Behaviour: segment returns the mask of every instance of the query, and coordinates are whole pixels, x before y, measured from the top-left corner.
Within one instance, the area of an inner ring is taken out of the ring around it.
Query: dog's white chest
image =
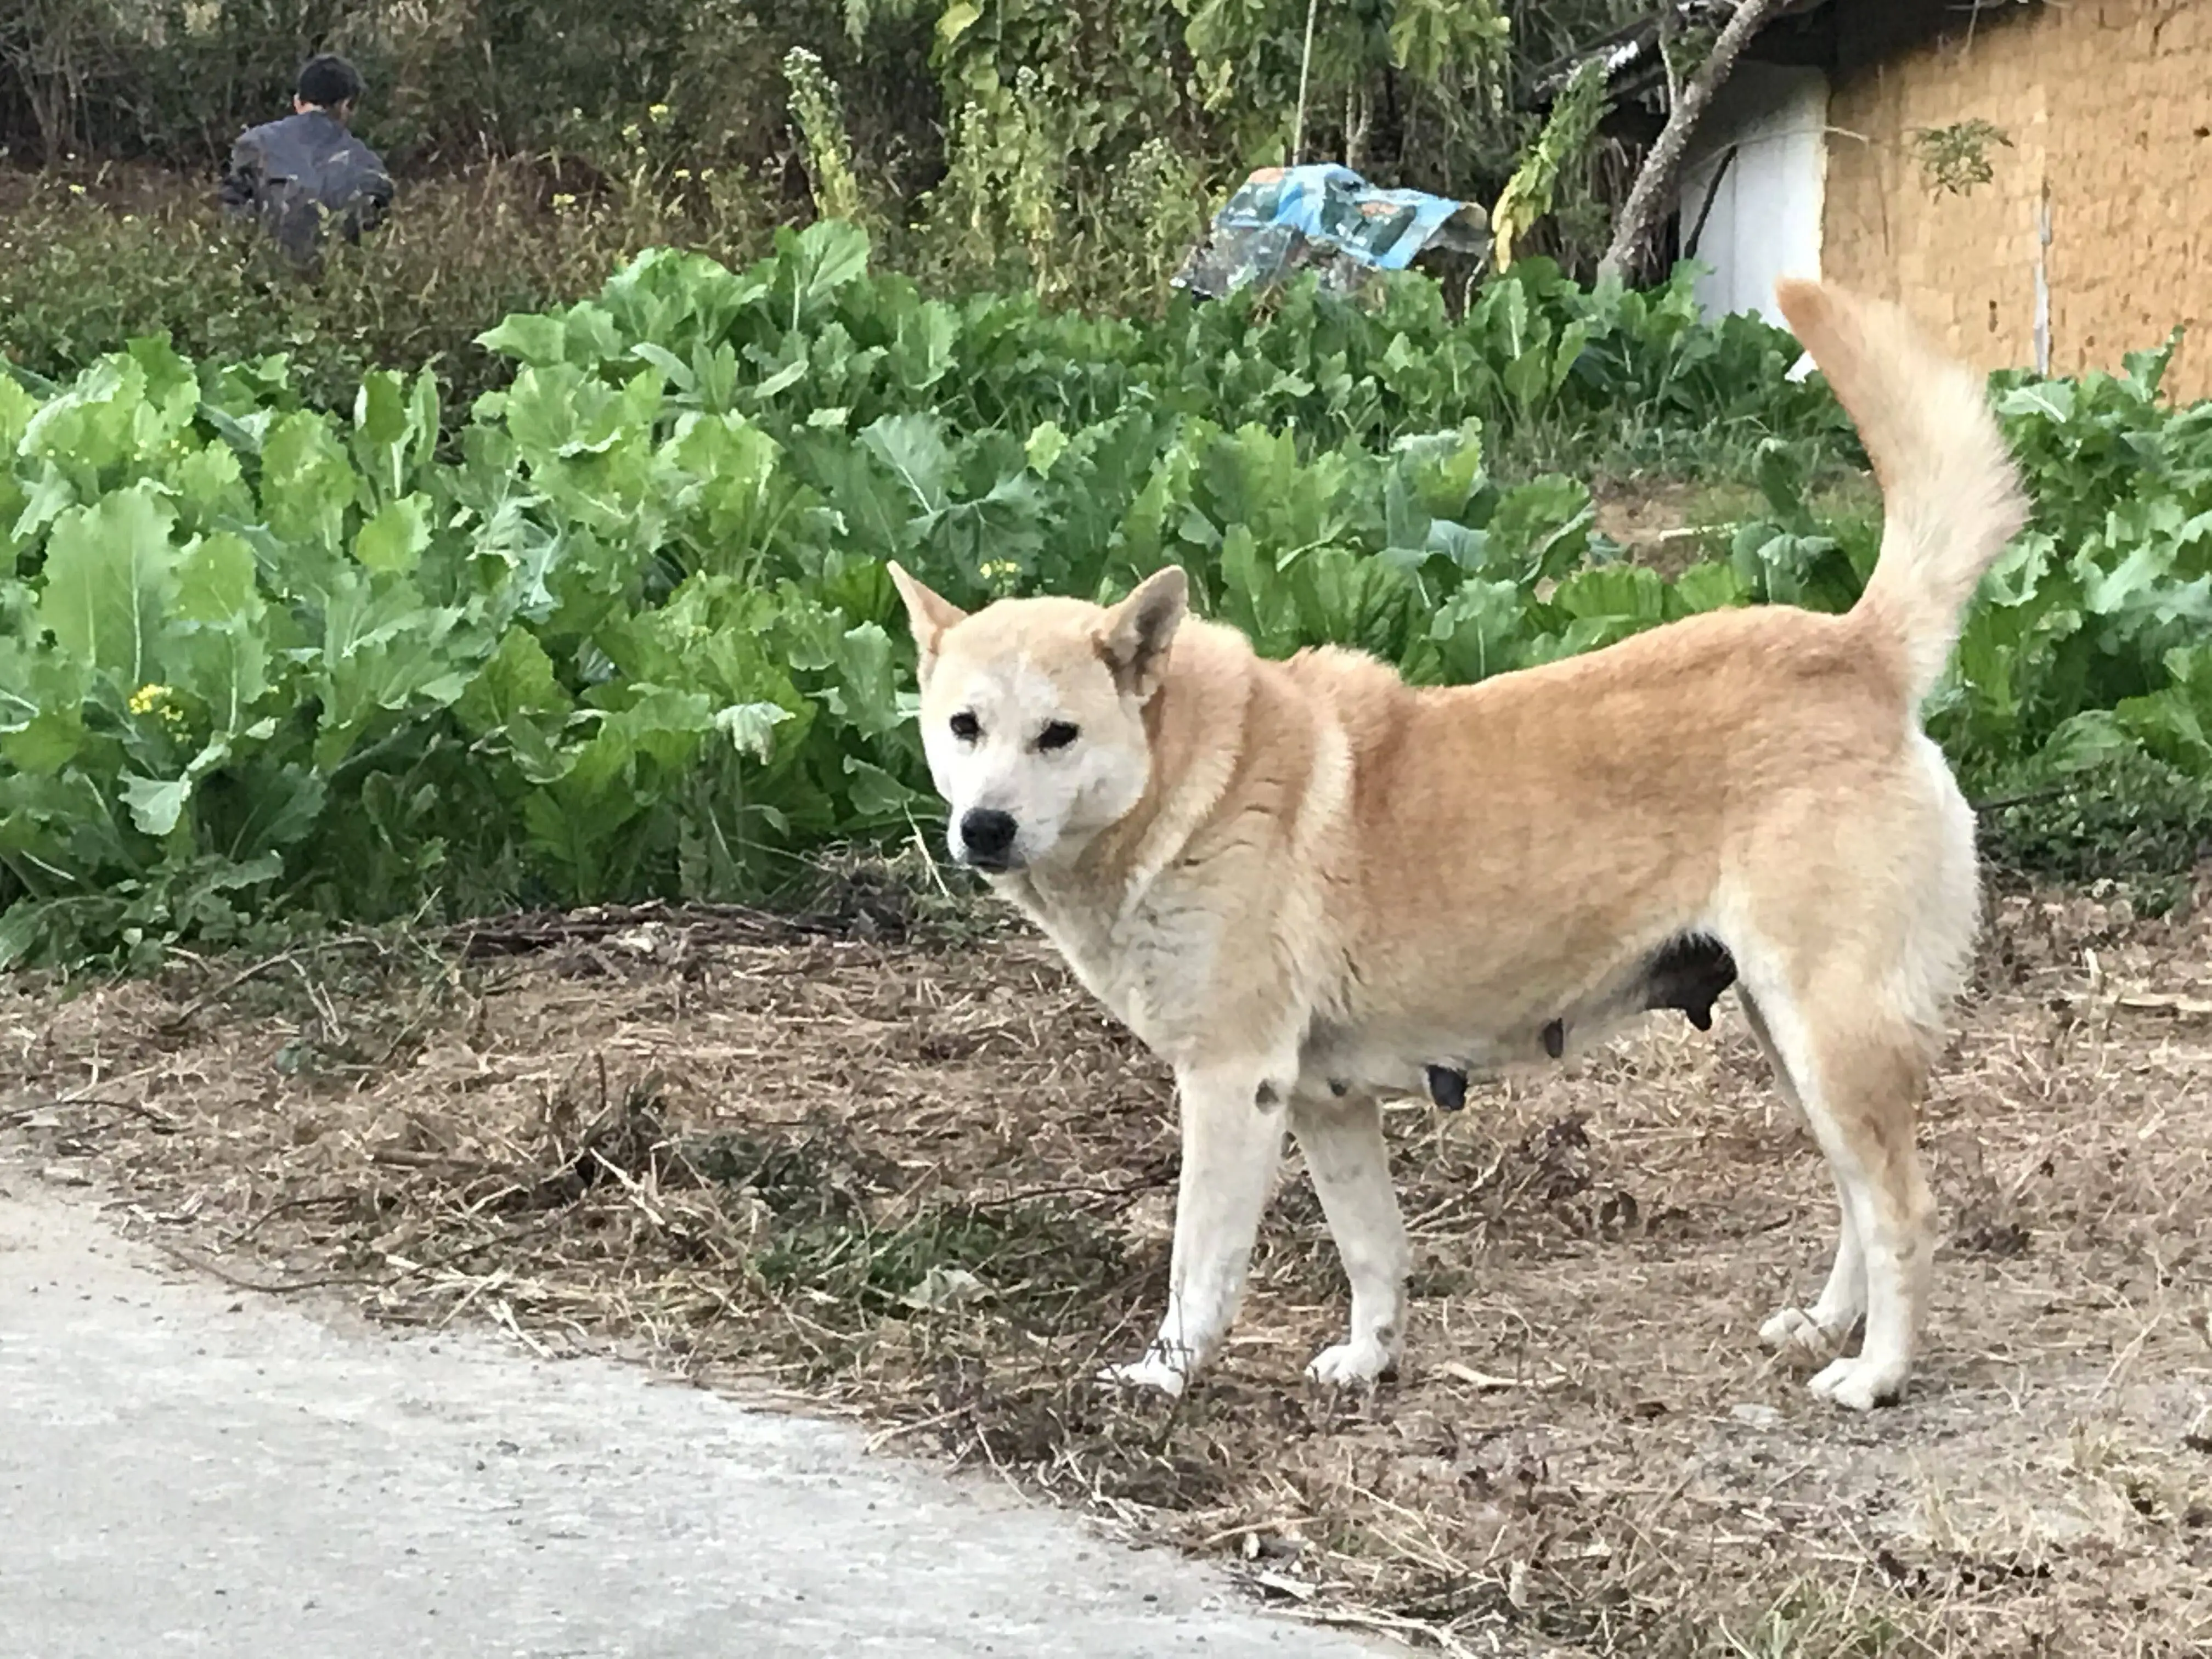
[[[1155,1052],[1172,1060],[1201,1034],[1213,999],[1210,994],[1222,928],[1212,908],[1163,884],[1115,913],[1041,894],[1024,898],[1023,906],[1050,938],[1082,983]]]

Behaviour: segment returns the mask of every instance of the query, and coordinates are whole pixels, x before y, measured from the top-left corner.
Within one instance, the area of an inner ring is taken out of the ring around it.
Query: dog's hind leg
[[[1808,1322],[1848,1335],[1844,1316],[1863,1306],[1865,1328],[1857,1354],[1835,1358],[1811,1379],[1812,1389],[1849,1408],[1865,1409],[1900,1395],[1916,1358],[1929,1297],[1936,1210],[1915,1146],[1917,1109],[1943,1019],[1969,969],[1979,908],[1972,814],[1933,743],[1917,734],[1901,766],[1874,771],[1777,813],[1741,870],[1719,918],[1771,1050],[1826,1157],[1840,1196],[1843,1223],[1835,1265]],[[1765,1329],[1794,1335],[1792,1322],[1778,1315]]]
[[[1840,1215],[1838,1243],[1827,1282],[1812,1308],[1784,1307],[1765,1322],[1759,1333],[1763,1344],[1771,1350],[1801,1349],[1828,1360],[1840,1352],[1864,1315],[1866,1307],[1866,1277],[1853,1207],[1839,1176],[1834,1179]],[[1771,1067],[1778,1091],[1793,1109],[1804,1115],[1804,1103],[1754,999],[1746,993],[1740,997],[1747,1025]]]
[[[1311,1379],[1328,1386],[1369,1384],[1395,1368],[1402,1351],[1409,1245],[1391,1177],[1378,1101],[1361,1090],[1344,1098],[1299,1096],[1291,1105],[1291,1122],[1350,1284],[1352,1304],[1349,1340],[1322,1351],[1307,1369]]]
[[[1891,1402],[1901,1395],[1917,1355],[1931,1278],[1934,1207],[1915,1146],[1917,1105],[1925,1079],[1927,1045],[1923,1026],[1889,1008],[1879,975],[1836,971],[1843,964],[1831,962],[1799,992],[1776,980],[1753,979],[1753,993],[1774,1044],[1837,1183],[1844,1219],[1829,1291],[1843,1296],[1842,1307],[1815,1305],[1812,1322],[1831,1329],[1820,1315],[1833,1311],[1839,1324],[1850,1304],[1850,1285],[1863,1274],[1866,1328],[1859,1353],[1834,1360],[1811,1379],[1812,1389],[1855,1411]]]
[[[1155,1341],[1140,1358],[1103,1370],[1101,1381],[1180,1394],[1188,1378],[1220,1347],[1241,1303],[1253,1246],[1281,1152],[1287,1100],[1296,1065],[1277,1069],[1255,1063],[1177,1069],[1177,1092],[1182,1126],[1182,1155],[1167,1311]]]

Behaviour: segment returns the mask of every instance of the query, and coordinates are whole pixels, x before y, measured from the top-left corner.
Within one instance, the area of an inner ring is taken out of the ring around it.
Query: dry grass
[[[306,283],[281,270],[264,246],[222,220],[214,200],[215,182],[144,167],[104,167],[75,176],[0,170],[0,356],[52,379],[65,379],[137,336],[164,334],[193,362],[239,361],[281,351],[291,361],[293,386],[312,404],[347,411],[364,371],[436,366],[452,410],[507,380],[511,366],[477,343],[479,335],[510,313],[540,311],[592,295],[639,249],[663,246],[702,249],[735,266],[765,252],[784,206],[742,178],[681,186],[640,161],[626,174],[610,174],[570,159],[522,157],[403,184],[391,219],[356,249],[333,240],[322,278]]]
[[[0,999],[0,1042],[24,1081],[0,1116],[58,1178],[112,1181],[149,1237],[244,1285],[345,1291],[395,1325],[491,1320],[538,1352],[627,1352],[716,1384],[766,1380],[878,1424],[884,1444],[939,1452],[1237,1566],[1262,1595],[1450,1650],[1699,1656],[2185,1655],[2212,1649],[2212,925],[2115,923],[2088,901],[2008,900],[1925,1121],[1946,1224],[1931,1354],[1906,1405],[1864,1419],[1839,1417],[1753,1351],[1757,1320],[1818,1280],[1833,1224],[1826,1179],[1731,1016],[1714,1041],[1660,1020],[1590,1063],[1479,1095],[1456,1116],[1408,1103],[1391,1112],[1395,1158],[1418,1243],[1417,1322],[1407,1377],[1368,1401],[1317,1398],[1297,1374],[1345,1314],[1334,1254],[1294,1164],[1263,1240],[1251,1303],[1223,1368],[1177,1408],[1103,1397],[1084,1377],[1147,1335],[1163,1291],[1176,1150],[1166,1079],[1024,936],[898,941],[896,918],[862,907],[878,941],[793,932],[743,916],[620,915],[480,937],[472,950],[368,941],[55,999],[27,985]]]

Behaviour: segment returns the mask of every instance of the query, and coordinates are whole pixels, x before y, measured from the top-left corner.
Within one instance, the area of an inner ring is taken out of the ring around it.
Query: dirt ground
[[[1027,935],[985,919],[926,923],[889,902],[800,928],[734,912],[592,913],[438,940],[359,938],[63,995],[25,982],[1,994],[0,1130],[58,1182],[114,1182],[143,1235],[234,1281],[279,1292],[339,1285],[395,1323],[491,1322],[539,1352],[620,1352],[718,1386],[769,1382],[880,1425],[880,1445],[997,1468],[1024,1487],[1237,1566],[1257,1595],[1455,1654],[2177,1656],[2212,1650],[2212,916],[2148,923],[2083,896],[2003,898],[1923,1125],[1945,1224],[1929,1351],[1905,1404],[1863,1419],[1840,1415],[1756,1351],[1759,1320],[1816,1287],[1832,1242],[1832,1197],[1815,1152],[1771,1093],[1731,1001],[1711,1037],[1667,1014],[1588,1062],[1474,1094],[1459,1115],[1407,1101],[1391,1110],[1394,1156],[1417,1247],[1416,1320],[1406,1376],[1366,1399],[1322,1399],[1299,1376],[1346,1312],[1334,1254],[1293,1157],[1255,1264],[1254,1293],[1224,1364],[1179,1406],[1113,1399],[1084,1379],[1147,1336],[1163,1294],[1176,1148],[1167,1079]]]
[[[1700,562],[1726,556],[1731,538],[1742,522],[1771,516],[1771,511],[1756,489],[1741,483],[1716,483],[1692,477],[1640,476],[1596,480],[1592,486],[1595,531],[1619,546],[1629,562],[1650,568],[1670,580]],[[1879,498],[1869,476],[1851,474],[1829,478],[1808,493],[1808,506],[1822,519],[1878,513]]]
[[[1745,489],[1717,490],[1688,479],[1651,477],[1601,482],[1593,487],[1595,530],[1619,545],[1632,562],[1651,568],[1670,580],[1713,554],[1716,544],[1723,544],[1735,521],[1756,511],[1756,493]]]

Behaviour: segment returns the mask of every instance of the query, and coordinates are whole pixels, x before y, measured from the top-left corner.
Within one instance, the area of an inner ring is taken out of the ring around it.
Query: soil
[[[24,982],[0,995],[0,1129],[58,1181],[112,1183],[146,1238],[232,1282],[275,1292],[340,1289],[387,1322],[493,1326],[544,1354],[616,1352],[718,1386],[766,1380],[878,1425],[878,1444],[998,1469],[1032,1491],[1233,1566],[1257,1595],[1453,1652],[1729,1655],[2184,1656],[2212,1648],[2212,918],[2138,921],[2117,901],[2019,893],[2002,899],[1923,1121],[1944,1225],[1929,1350],[1904,1404],[1863,1418],[1838,1413],[1755,1347],[1759,1321],[1818,1286],[1834,1236],[1832,1190],[1815,1152],[1773,1094],[1731,1000],[1709,1036],[1665,1014],[1586,1061],[1471,1093],[1464,1112],[1393,1104],[1393,1156],[1417,1247],[1416,1317],[1405,1375],[1366,1397],[1322,1397],[1299,1374],[1346,1316],[1334,1251],[1294,1158],[1263,1237],[1249,1302],[1225,1361],[1179,1406],[1104,1395],[1085,1379],[1148,1336],[1163,1297],[1177,1152],[1165,1073],[1085,997],[1041,942],[992,916],[921,926],[872,904],[802,929],[733,913],[627,912],[529,920],[459,939],[356,938],[67,994]]]
[[[1672,580],[1696,563],[1726,556],[1732,536],[1742,522],[1771,516],[1771,510],[1755,488],[1740,483],[1717,483],[1681,477],[1640,476],[1598,480],[1592,487],[1595,531],[1621,548],[1623,556]],[[1847,473],[1828,477],[1808,493],[1808,506],[1820,518],[1878,514],[1879,495],[1869,475]]]
[[[1711,555],[1715,538],[1723,541],[1734,519],[1750,510],[1751,495],[1741,501],[1715,501],[1709,489],[1691,479],[1656,477],[1616,480],[1593,488],[1596,531],[1620,546],[1629,561],[1654,569],[1670,580]]]

